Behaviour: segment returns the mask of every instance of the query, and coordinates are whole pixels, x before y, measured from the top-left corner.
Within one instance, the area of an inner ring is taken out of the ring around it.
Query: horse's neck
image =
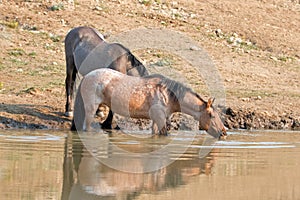
[[[180,112],[193,116],[195,119],[199,119],[201,111],[205,109],[205,102],[204,102],[200,99],[194,94],[190,92],[188,92],[183,98],[180,103]]]

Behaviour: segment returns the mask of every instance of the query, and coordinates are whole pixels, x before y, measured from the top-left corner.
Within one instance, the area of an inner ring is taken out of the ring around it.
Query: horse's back
[[[69,43],[80,40],[83,41],[91,41],[95,43],[100,43],[105,41],[105,40],[102,34],[97,31],[96,29],[90,27],[80,26],[82,27],[77,27],[70,30],[66,36],[65,41],[65,43]]]
[[[73,29],[66,35],[65,40],[65,51],[66,55],[71,55],[75,54],[76,57],[76,53],[74,53],[78,48],[83,49],[84,49],[85,54],[86,54],[102,43],[106,43],[102,35],[94,29],[89,27],[78,27]]]
[[[100,68],[95,70],[94,70],[85,75],[84,80],[93,80],[94,82],[94,84],[98,84],[103,83],[107,84],[112,80],[116,80],[121,79],[127,77],[127,75],[126,75],[115,70],[114,70],[107,68]]]
[[[76,27],[70,31],[67,35],[65,39],[65,51],[67,62],[73,62],[76,67],[80,74],[84,75],[93,70],[98,68],[104,63],[99,63],[100,58],[97,54],[103,49],[106,43],[103,36],[96,30],[90,27]],[[84,69],[86,66],[90,66],[90,68]]]
[[[141,77],[136,77],[127,75],[122,73],[118,71],[107,68],[100,68],[90,72],[86,75],[84,77],[82,82],[88,83],[88,84],[90,88],[97,85],[101,85],[101,87],[104,87],[111,86],[107,88],[110,88],[116,91],[118,90],[121,93],[126,90],[126,91],[135,86],[144,82],[144,79]]]

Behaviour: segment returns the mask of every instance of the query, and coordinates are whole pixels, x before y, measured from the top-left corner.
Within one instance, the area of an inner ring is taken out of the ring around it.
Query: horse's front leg
[[[153,120],[152,129],[152,135],[158,135],[159,134],[159,130],[157,125]]]
[[[167,135],[167,118],[165,110],[165,107],[159,104],[154,104],[149,111],[149,115],[153,122],[152,129],[152,134]]]
[[[167,127],[166,125],[158,124],[158,123],[153,121],[152,128],[152,134],[155,135],[163,135],[167,136],[168,134]]]

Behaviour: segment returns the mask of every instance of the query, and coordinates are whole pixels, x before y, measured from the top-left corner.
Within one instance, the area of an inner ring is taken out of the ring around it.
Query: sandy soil
[[[226,91],[226,108],[222,109],[226,126],[230,128],[273,128],[300,129],[300,23],[300,2],[296,0],[276,0],[272,1],[256,0],[243,1],[239,0],[212,0],[208,1],[194,0],[185,1],[153,0],[73,1],[51,1],[37,0],[23,1],[19,0],[11,1],[1,0],[0,5],[0,118],[0,128],[41,128],[68,129],[70,125],[70,119],[63,116],[65,103],[64,82],[65,77],[64,38],[68,31],[75,27],[84,25],[94,27],[109,38],[122,32],[140,28],[159,28],[163,30],[170,30],[179,31],[191,38],[210,55],[222,78]],[[148,66],[160,64],[165,68],[172,64],[180,66],[181,61],[172,55],[154,50],[133,52]],[[202,82],[195,77],[191,84],[198,93],[205,90],[195,83]],[[174,127],[186,121],[173,118]],[[189,74],[189,71],[181,71],[182,74]],[[208,94],[203,93],[204,98],[208,98]]]

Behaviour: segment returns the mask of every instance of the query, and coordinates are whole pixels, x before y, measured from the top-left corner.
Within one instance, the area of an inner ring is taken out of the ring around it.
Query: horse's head
[[[214,99],[210,98],[206,104],[205,102],[205,108],[201,113],[199,121],[199,129],[201,130],[205,130],[211,135],[216,138],[220,138],[226,136],[226,131],[225,127],[222,122],[218,113],[212,106]]]
[[[149,75],[149,74],[145,66],[129,51],[128,54],[128,61],[129,61],[131,66],[129,70],[127,72],[128,75],[135,76],[142,76],[140,77],[144,76]]]

